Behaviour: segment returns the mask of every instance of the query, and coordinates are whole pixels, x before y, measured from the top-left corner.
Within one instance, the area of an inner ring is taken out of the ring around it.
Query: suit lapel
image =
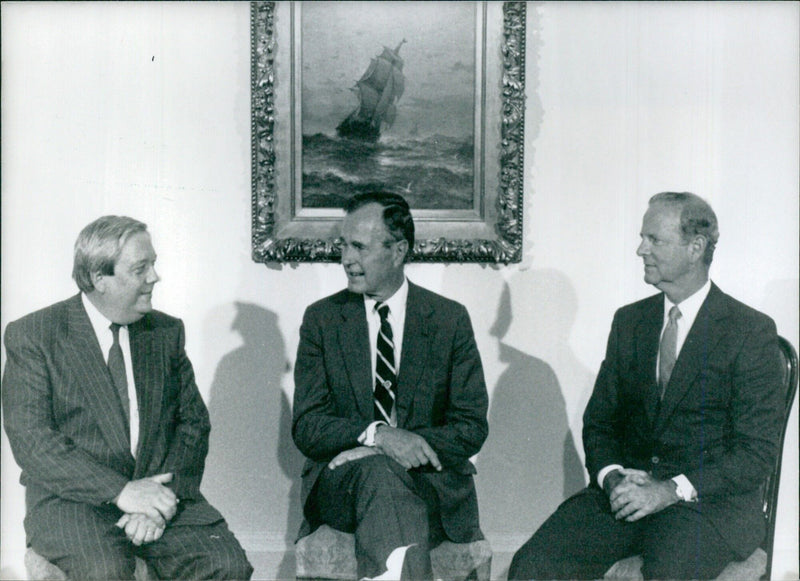
[[[430,344],[429,320],[432,313],[431,305],[421,300],[418,287],[409,282],[409,289],[407,301],[401,362],[398,377],[397,416],[398,426],[402,427],[409,414],[421,373],[427,366],[427,360],[432,348]]]
[[[339,330],[339,342],[342,355],[359,412],[366,419],[373,419],[373,394],[371,360],[368,329],[363,297],[353,293],[346,293],[346,301],[341,306],[342,324]]]
[[[661,409],[657,421],[656,430],[660,431],[665,425],[675,408],[695,381],[696,377],[703,369],[710,353],[724,334],[725,330],[722,321],[727,315],[727,309],[723,299],[724,295],[713,283],[709,294],[700,309],[682,347],[674,367],[661,404]]]
[[[651,425],[655,422],[660,394],[656,376],[657,358],[659,347],[661,326],[663,321],[663,295],[655,295],[646,303],[644,311],[635,331],[636,335],[635,347],[637,351],[636,358],[638,365],[638,377],[635,384],[646,386],[647,393],[644,394],[646,413]]]
[[[69,362],[69,368],[74,369],[81,384],[80,390],[98,426],[112,450],[126,452],[130,458],[132,467],[133,459],[130,455],[129,440],[118,395],[93,328],[78,294],[70,303],[68,310],[68,338],[70,346],[68,353],[74,359]]]

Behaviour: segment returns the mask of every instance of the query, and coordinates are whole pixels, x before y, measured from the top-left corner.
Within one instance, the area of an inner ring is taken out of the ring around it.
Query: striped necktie
[[[377,345],[374,399],[374,420],[383,421],[391,425],[392,411],[396,394],[396,375],[394,351],[393,336],[391,325],[388,320],[389,308],[387,304],[379,303],[375,307],[380,317],[380,327],[377,339]]]

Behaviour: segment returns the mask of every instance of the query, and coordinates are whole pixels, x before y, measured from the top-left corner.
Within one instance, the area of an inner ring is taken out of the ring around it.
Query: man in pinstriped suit
[[[195,384],[192,367],[184,349],[183,322],[151,308],[152,289],[159,279],[154,268],[156,257],[145,224],[127,217],[105,216],[84,227],[75,245],[73,276],[82,293],[8,324],[5,337],[7,356],[2,396],[5,425],[16,461],[22,469],[21,483],[26,487],[26,533],[29,546],[75,579],[133,579],[135,554],[145,559],[160,579],[247,579],[253,569],[220,513],[207,502],[199,491],[208,445],[209,415]]]

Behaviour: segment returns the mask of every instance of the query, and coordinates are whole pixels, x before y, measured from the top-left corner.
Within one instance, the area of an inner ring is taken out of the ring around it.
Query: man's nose
[[[643,239],[640,243],[637,249],[636,254],[641,257],[647,255],[645,254],[649,254],[650,250],[649,245],[645,239]]]
[[[148,272],[147,281],[148,284],[154,284],[160,280],[160,277],[156,271],[154,267],[150,267],[150,268]]]

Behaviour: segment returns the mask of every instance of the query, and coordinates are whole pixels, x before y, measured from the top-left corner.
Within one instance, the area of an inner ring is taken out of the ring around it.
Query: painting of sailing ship
[[[372,59],[368,68],[353,89],[359,100],[358,107],[337,126],[337,134],[341,137],[377,142],[382,124],[391,127],[396,117],[397,111],[395,104],[403,94],[405,81],[403,74],[403,61],[399,54],[402,46],[407,40],[403,39],[394,51],[386,46],[380,55]]]
[[[302,129],[302,208],[341,208],[347,199],[358,192],[376,189],[389,189],[403,194],[416,210],[471,210],[478,204],[475,171],[476,20],[479,14],[473,2],[304,2],[301,11],[302,43],[301,125]]]

